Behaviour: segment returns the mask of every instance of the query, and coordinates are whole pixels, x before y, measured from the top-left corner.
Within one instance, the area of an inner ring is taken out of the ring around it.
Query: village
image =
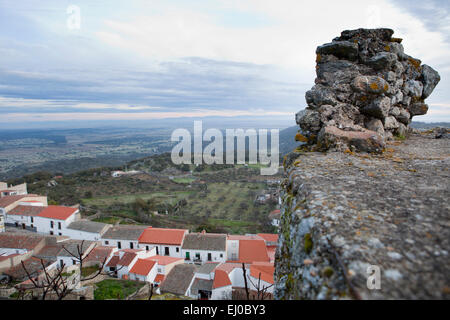
[[[136,291],[126,296],[111,297],[122,299],[133,297],[170,297],[174,299],[226,300],[235,299],[272,299],[273,295],[275,253],[279,235],[265,233],[237,235],[221,233],[191,232],[187,229],[164,228],[145,225],[108,224],[83,219],[78,205],[72,206],[49,205],[46,196],[28,193],[26,183],[12,187],[0,181],[0,297],[22,299],[94,299],[95,288],[108,281],[132,281],[138,284]],[[274,226],[279,226],[280,211],[276,210],[268,214]],[[49,289],[57,284],[58,289]]]

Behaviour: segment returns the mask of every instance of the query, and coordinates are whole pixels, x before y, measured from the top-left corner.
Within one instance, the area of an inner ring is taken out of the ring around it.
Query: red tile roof
[[[157,282],[161,284],[164,280],[165,278],[165,276],[161,274],[157,274],[154,280],[154,282]]]
[[[125,266],[129,266],[129,264],[133,261],[136,256],[136,253],[132,252],[125,252],[122,257],[117,263],[118,265]]]
[[[116,267],[120,259],[121,258],[117,255],[116,255],[112,257],[108,262],[106,266],[109,267]]]
[[[61,206],[51,205],[47,207],[37,216],[41,217],[60,220],[65,220],[68,218],[73,214],[79,210],[76,208],[67,207]]]
[[[83,263],[92,261],[102,263],[112,254],[114,248],[113,247],[103,246],[98,246],[93,249],[90,252],[86,257]]]
[[[42,242],[45,241],[45,238],[36,234],[18,234],[4,233],[0,233],[0,248],[6,248],[23,249],[32,250]]]
[[[8,215],[13,215],[32,216],[36,216],[40,214],[45,208],[46,207],[41,206],[34,206],[22,205],[18,205],[18,206],[8,212]]]
[[[260,275],[261,279],[262,280],[271,284],[275,283],[274,282],[274,273],[275,269],[273,264],[271,263],[264,263],[259,262],[252,264],[250,267],[250,275],[255,278],[258,279]]]
[[[215,273],[215,275],[213,283],[213,289],[219,288],[221,287],[228,286],[232,284],[226,272],[222,270],[216,270]]]
[[[233,270],[237,268],[242,269],[242,263],[225,262],[227,263],[220,264],[216,269],[216,271],[219,270],[225,271],[228,274],[232,272]],[[248,265],[245,266],[248,267]]]
[[[263,240],[239,240],[239,262],[253,263],[254,262],[268,262],[270,261],[265,243]]]
[[[0,207],[3,208],[4,208],[14,203],[15,202],[27,197],[38,197],[38,195],[33,194],[29,194],[27,195],[19,195],[5,196],[0,198]]]
[[[268,234],[261,233],[257,234],[257,235],[262,238],[266,241],[269,242],[278,242],[278,234]]]
[[[155,261],[160,265],[164,266],[178,261],[184,261],[184,259],[182,258],[178,258],[174,257],[166,256],[155,255],[147,258],[146,259],[150,260]]]
[[[139,243],[157,244],[176,245],[181,245],[183,241],[185,233],[189,230],[181,229],[155,228],[151,227],[144,230],[144,231],[139,238]]]
[[[143,259],[138,259],[129,272],[131,273],[147,276],[152,269],[156,264],[156,262],[151,260]]]

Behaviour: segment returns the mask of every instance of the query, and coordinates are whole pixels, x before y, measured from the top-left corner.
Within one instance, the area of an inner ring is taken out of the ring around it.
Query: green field
[[[102,196],[86,199],[88,198],[82,199],[83,203],[88,206],[106,207],[115,204],[130,204],[134,202],[139,198],[145,200],[153,199],[159,202],[169,201],[170,202],[175,202],[187,196],[192,192],[186,191],[172,191],[170,192],[159,192],[136,194],[128,195]]]
[[[94,292],[94,300],[119,299],[124,299],[141,288],[146,284],[144,283],[135,281],[123,280],[115,280],[107,279],[102,281],[95,284],[96,288]]]
[[[176,178],[172,179],[173,182],[181,184],[189,184],[195,181],[197,179],[190,177],[185,177],[183,178]]]

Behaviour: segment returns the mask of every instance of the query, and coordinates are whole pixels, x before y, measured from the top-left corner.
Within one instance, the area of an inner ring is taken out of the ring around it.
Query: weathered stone
[[[339,58],[346,59],[353,61],[357,59],[358,55],[358,45],[354,43],[346,41],[333,41],[333,42],[319,46],[316,51],[316,54],[327,55],[333,55]]]
[[[394,42],[389,44],[390,50],[391,53],[396,54],[399,59],[402,60],[403,60],[404,56],[404,48],[402,44]]]
[[[301,166],[285,165],[286,178],[282,184],[281,222],[278,245],[275,257],[274,300],[446,300],[450,299],[448,287],[450,234],[448,208],[449,191],[448,184],[448,168],[450,164],[450,139],[434,139],[436,133],[409,134],[408,142],[388,144],[387,155],[359,157],[350,152],[308,152],[289,155],[289,163],[301,163]],[[381,290],[372,290],[367,286],[368,266],[378,265],[381,275]],[[311,271],[315,271],[317,276],[311,277]],[[395,134],[400,135],[401,125]]]
[[[405,125],[402,123],[398,123],[398,127],[395,130],[395,134],[400,137],[406,137],[408,129],[407,129],[406,125]]]
[[[429,66],[427,65],[423,65],[422,68],[422,74],[421,79],[423,83],[423,91],[422,98],[425,99],[429,97],[441,79],[439,73]]]
[[[399,123],[397,121],[395,117],[391,116],[384,118],[384,127],[386,130],[390,130],[397,129],[399,127]]]
[[[381,120],[377,119],[373,119],[366,123],[366,128],[371,131],[373,131],[377,133],[381,136],[384,136],[385,132],[383,124]]]
[[[407,131],[413,116],[426,114],[428,107],[423,101],[433,90],[440,80],[439,74],[427,65],[422,66],[421,61],[404,53],[404,48],[400,40],[392,38],[393,30],[382,28],[380,29],[361,29],[344,31],[330,43],[318,47],[316,51],[316,74],[315,85],[305,96],[308,106],[307,111],[297,114],[297,122],[306,135],[317,137],[318,133],[328,134],[330,138],[321,141],[316,139],[313,141],[323,142],[321,147],[334,145],[326,142],[336,141],[334,148],[338,145],[345,149],[345,143],[350,144],[349,132],[355,132],[359,135],[370,127],[387,141],[393,138],[394,133]],[[331,134],[322,129],[329,127],[334,127],[346,132],[347,137],[333,138]],[[314,147],[311,141],[309,147]],[[350,146],[357,149],[354,144]]]
[[[323,105],[333,105],[333,106],[337,104],[337,102],[333,93],[329,88],[321,86],[322,85],[317,85],[312,88],[312,90],[307,91],[305,97],[308,105],[310,106],[314,106],[319,107]]]
[[[423,92],[423,84],[419,81],[410,80],[406,82],[404,86],[404,91],[406,95],[409,95],[413,97],[421,97]]]
[[[413,104],[409,106],[409,113],[413,116],[425,115],[427,113],[429,108],[427,104],[418,102],[420,103],[413,103]]]
[[[406,110],[404,109],[400,109],[400,113],[399,114],[395,116],[397,120],[405,125],[409,125],[409,124],[411,121],[411,117],[410,113]]]
[[[316,111],[311,110],[309,109],[305,109],[296,114],[296,118],[297,124],[299,124],[302,130],[307,131],[314,133],[316,133],[320,131],[321,127],[320,114]]]
[[[370,94],[379,94],[386,93],[389,89],[389,84],[383,78],[375,76],[357,76],[352,82],[352,87],[355,91]]]
[[[372,102],[372,103],[361,109],[361,112],[365,114],[382,120],[388,116],[391,105],[391,100],[387,97],[380,97],[376,99]]]
[[[377,54],[373,57],[367,60],[366,64],[370,66],[376,70],[391,69],[393,65],[397,62],[397,55],[392,53],[386,52],[382,52]]]
[[[355,147],[357,151],[366,152],[381,153],[385,146],[384,139],[376,132],[367,130],[359,132],[355,131],[344,131],[332,126],[326,126],[320,132],[318,138],[319,147],[325,150],[334,148],[339,150],[346,145]]]
[[[393,82],[396,81],[396,76],[395,72],[391,71],[389,71],[385,73],[385,80],[389,82]]]

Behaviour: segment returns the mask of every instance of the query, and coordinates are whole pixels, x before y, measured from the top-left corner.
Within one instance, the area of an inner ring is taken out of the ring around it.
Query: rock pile
[[[394,31],[390,29],[359,29],[344,32],[330,43],[318,47],[316,52],[317,56],[317,76],[314,87],[306,93],[307,108],[296,115],[296,120],[302,130],[297,139],[315,146],[317,150],[337,149],[343,151],[347,149],[368,152],[382,152],[385,146],[385,141],[391,139],[395,136],[405,137],[412,117],[427,114],[428,107],[424,100],[429,97],[440,80],[439,74],[431,67],[404,53],[401,39],[392,37]]]

